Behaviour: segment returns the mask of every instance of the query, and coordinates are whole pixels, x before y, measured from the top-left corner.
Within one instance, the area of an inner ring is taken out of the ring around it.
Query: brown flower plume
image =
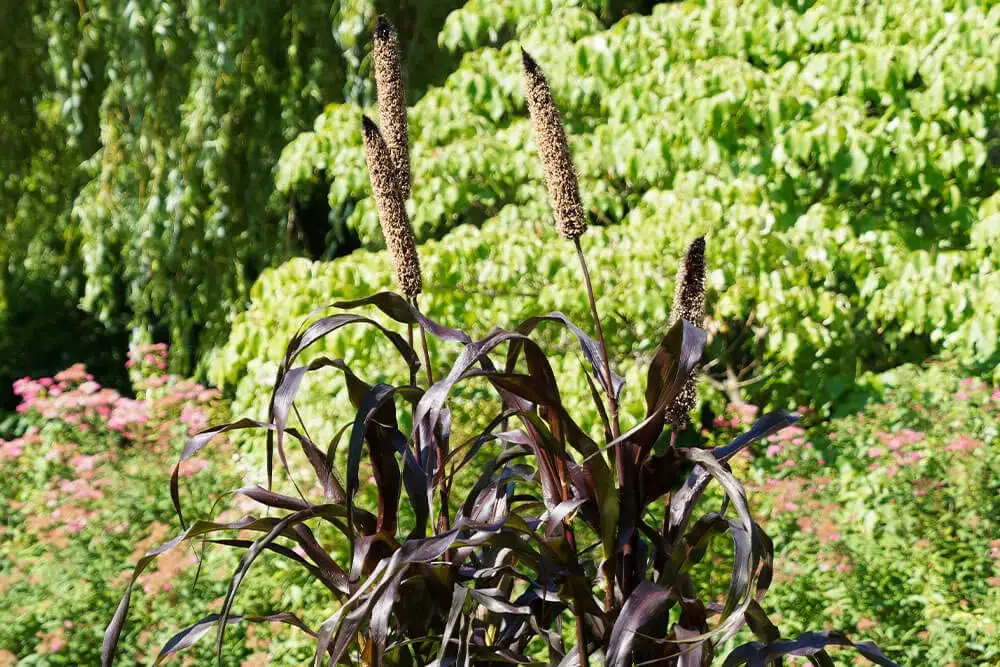
[[[395,167],[399,184],[399,188],[404,200],[409,196],[411,181],[408,140],[406,98],[401,63],[400,48],[397,34],[391,23],[384,17],[379,17],[374,31],[372,52],[376,85],[379,121]]]
[[[573,240],[581,236],[587,228],[577,180],[561,117],[544,74],[532,57],[522,49],[525,96],[528,110],[533,126],[538,150],[559,234],[568,239]]]
[[[396,172],[390,151],[376,124],[366,116],[362,116],[362,129],[364,148],[376,207],[384,238],[394,265],[397,283],[407,297],[416,297],[422,290],[422,278],[414,236],[405,207],[405,201],[399,188]]]
[[[670,320],[670,327],[682,318],[699,327],[704,326],[705,308],[705,252],[706,246],[704,237],[699,237],[690,244],[676,279],[675,294]],[[680,392],[667,408],[667,422],[677,429],[683,429],[688,421],[688,414],[696,402],[696,368],[691,373]]]

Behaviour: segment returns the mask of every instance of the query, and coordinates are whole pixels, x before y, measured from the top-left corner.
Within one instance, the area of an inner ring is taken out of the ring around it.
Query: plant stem
[[[574,597],[573,610],[575,620],[578,652],[581,667],[587,667],[589,663],[589,657],[586,642],[586,635],[584,623],[584,611],[582,601]],[[562,482],[562,501],[568,501],[570,497],[570,485],[565,460],[557,457],[556,462],[557,472]],[[564,521],[564,528],[567,545],[576,560],[577,548],[574,532],[567,517]]]
[[[443,444],[437,438],[435,433],[430,435],[435,439],[437,447],[436,451],[440,473],[439,501],[441,506],[439,512],[437,529],[442,532],[450,529],[449,491],[444,468],[445,453]],[[428,344],[425,330],[421,325],[420,334],[424,364],[426,369],[428,388],[434,384],[433,372],[431,367]],[[410,302],[414,309],[419,312],[417,298],[413,297]],[[449,558],[451,553],[449,549]]]
[[[589,271],[579,238],[573,239],[581,266],[590,307],[594,322],[597,337],[602,356],[603,372],[608,394],[609,411],[611,418],[612,435],[616,438],[620,435],[620,428],[618,410],[618,402],[614,394],[612,378],[607,350]]]
[[[429,386],[433,385],[434,383],[433,373],[430,361],[428,344],[425,330],[421,325],[420,329],[420,333],[424,363],[426,371]],[[411,304],[419,313],[419,308],[417,302],[417,298],[414,296],[411,300]]]
[[[414,345],[414,327],[413,323],[408,323],[407,328],[407,338],[409,347],[412,349]],[[414,386],[416,385],[416,370],[411,367],[410,376],[410,384]]]
[[[662,524],[661,533],[662,535],[666,535],[670,524],[670,510],[672,503],[673,491],[670,491],[667,495],[666,499],[664,516]],[[670,440],[670,448],[674,448],[678,437],[678,433],[672,430]]]
[[[602,368],[607,392],[612,434],[614,438],[620,437],[620,427],[618,409],[618,402],[615,398],[607,348],[603,333],[591,279],[579,236],[574,242],[583,274],[585,286],[593,319],[602,357]],[[614,604],[614,581],[617,574],[616,558],[614,553],[607,555],[606,589],[605,600],[606,611],[611,614]],[[623,546],[623,591],[626,598],[631,593],[633,560],[633,545],[630,543]],[[625,477],[625,464],[623,448],[619,445],[615,450],[615,463],[618,479],[619,489],[624,488],[628,481]]]
[[[586,644],[586,640],[584,624],[584,620],[582,604],[578,600],[574,602],[574,613],[576,621],[576,632],[579,656],[580,663],[582,667],[587,667],[589,664],[589,655]]]

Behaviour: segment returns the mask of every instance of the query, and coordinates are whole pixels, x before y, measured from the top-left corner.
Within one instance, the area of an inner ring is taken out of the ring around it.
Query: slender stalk
[[[589,666],[589,655],[586,643],[586,635],[584,625],[584,614],[582,605],[578,599],[574,604],[574,614],[576,622],[576,632],[579,656],[580,664],[584,667]]]
[[[434,384],[433,372],[430,361],[428,344],[427,342],[426,333],[422,327],[420,327],[420,335],[424,362],[429,387]],[[410,299],[412,307],[419,312],[416,295]]]
[[[634,531],[628,543],[622,546],[622,587],[623,599],[627,600],[635,586],[636,557],[638,537],[636,528]]]
[[[672,491],[667,494],[665,506],[665,511],[661,531],[661,535],[666,535],[670,524],[670,508],[672,503],[673,491]],[[672,431],[670,439],[670,448],[675,448],[678,436],[678,432]]]
[[[449,491],[444,468],[445,453],[443,444],[432,434],[435,438],[437,447],[436,451],[440,469],[441,481],[439,489],[439,496],[440,506],[438,521],[438,531],[445,531],[450,530]],[[430,361],[429,350],[426,333],[421,325],[420,334],[424,364],[426,369],[428,388],[434,384],[434,379]],[[410,302],[414,309],[419,312],[417,296],[410,297]]]
[[[407,339],[409,347],[413,350],[414,342],[414,327],[413,323],[408,323],[407,328]],[[416,369],[411,367],[410,374],[410,383],[413,387],[416,385]]]
[[[589,663],[589,657],[587,648],[583,606],[582,601],[574,597],[573,610],[575,620],[578,652],[581,666],[586,667]],[[570,484],[565,462],[563,458],[556,458],[557,473],[560,477],[562,482],[562,500],[567,501],[570,497]],[[568,518],[563,521],[566,540],[569,548],[576,558],[577,548],[575,535]]]
[[[605,610],[610,619],[611,613],[614,607],[614,585],[616,565],[615,561],[610,555],[604,565],[605,587]]]
[[[618,402],[614,395],[612,379],[607,349],[597,307],[589,271],[579,238],[575,238],[574,242],[582,270],[587,294],[598,340],[602,355],[602,369],[608,391],[608,401],[611,420],[612,435],[616,438],[620,435],[619,413]]]
[[[421,327],[421,342],[424,360],[426,366],[427,378],[429,386],[434,384],[433,372],[430,364],[429,351],[426,334]]]
[[[602,357],[602,370],[608,392],[608,402],[612,435],[615,439],[620,436],[619,409],[614,393],[608,354],[589,271],[579,238],[575,238],[574,242],[582,271],[586,290]],[[615,554],[607,554],[605,606],[609,614],[614,608],[614,581],[616,576],[617,566]],[[623,546],[623,591],[626,597],[631,592],[633,580],[632,573],[634,566],[633,544],[629,543]],[[615,450],[615,465],[617,472],[619,488],[623,488],[629,482],[626,478],[626,463],[622,447],[618,446]]]

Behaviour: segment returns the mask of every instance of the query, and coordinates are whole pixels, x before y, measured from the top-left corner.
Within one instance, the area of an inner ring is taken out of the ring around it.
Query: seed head
[[[704,299],[705,295],[705,237],[699,237],[690,244],[676,280],[675,295],[670,320],[671,327],[682,318],[699,327],[703,326],[705,313]],[[696,401],[696,375],[699,369],[694,369],[679,393],[666,409],[666,420],[676,429],[682,429],[687,425],[689,413]]]
[[[528,111],[533,125],[536,142],[559,234],[568,239],[578,239],[587,229],[577,178],[568,146],[561,117],[544,74],[532,57],[522,49],[525,95]]]
[[[373,35],[373,57],[380,125],[385,133],[385,138],[396,169],[400,190],[405,200],[409,195],[411,181],[408,142],[407,119],[407,110],[398,36],[391,23],[384,17],[379,17]]]
[[[670,321],[671,326],[680,319],[685,319],[696,326],[703,327],[705,312],[704,298],[705,294],[705,252],[706,246],[704,237],[699,237],[692,242],[688,248],[685,258],[678,273],[675,286],[675,294]]]
[[[394,265],[397,283],[406,296],[414,297],[422,291],[422,277],[413,232],[406,212],[405,201],[400,191],[392,158],[389,149],[378,128],[367,116],[362,116],[362,127],[363,141],[373,194],[384,238]]]

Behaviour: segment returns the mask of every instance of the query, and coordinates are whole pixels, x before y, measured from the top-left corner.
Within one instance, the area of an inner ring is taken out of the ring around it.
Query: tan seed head
[[[407,122],[407,110],[399,43],[397,34],[390,22],[384,17],[379,17],[373,35],[373,57],[380,125],[396,168],[399,187],[404,199],[409,196],[411,179],[409,156]]]
[[[569,240],[577,239],[586,231],[587,227],[577,179],[560,114],[544,74],[531,56],[522,49],[525,97],[528,110],[533,126],[537,147],[541,161],[558,233]]]
[[[704,326],[705,308],[705,250],[706,246],[704,237],[699,237],[690,244],[678,274],[675,287],[675,295],[670,320],[671,327],[680,319],[684,319],[699,327]],[[682,429],[687,425],[689,413],[696,401],[696,386],[695,377],[698,371],[694,369],[677,396],[667,408],[666,413],[667,422],[677,429]]]
[[[706,245],[704,237],[699,237],[690,244],[683,262],[677,276],[675,287],[675,294],[670,321],[671,326],[680,319],[685,319],[699,327],[703,327],[705,312],[705,255]]]
[[[362,116],[363,140],[374,200],[386,244],[393,262],[397,282],[406,296],[414,297],[422,291],[422,278],[414,236],[405,207],[405,201],[399,189],[395,168],[389,149],[378,128],[367,116]]]

